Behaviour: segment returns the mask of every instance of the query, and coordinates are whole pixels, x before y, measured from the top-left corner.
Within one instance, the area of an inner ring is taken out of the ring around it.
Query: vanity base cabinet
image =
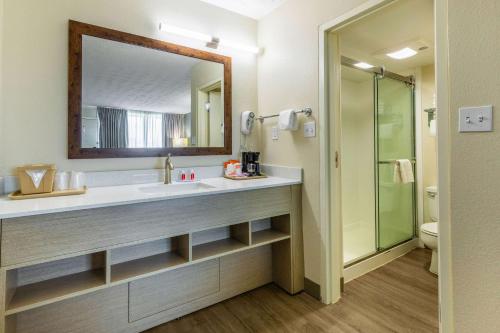
[[[140,332],[269,283],[274,283],[292,295],[303,290],[304,271],[303,260],[300,185],[288,186],[218,195],[161,201],[157,202],[2,220],[0,284],[0,333]],[[233,207],[225,207],[228,200],[234,203]]]
[[[96,333],[140,332],[229,298],[272,282],[271,268],[272,264],[272,250],[270,245],[203,262],[190,266],[95,292],[17,314],[6,319],[10,322],[10,328],[6,333],[65,333],[69,332]]]

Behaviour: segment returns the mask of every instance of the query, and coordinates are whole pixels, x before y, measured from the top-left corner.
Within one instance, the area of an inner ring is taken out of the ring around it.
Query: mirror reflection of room
[[[174,148],[197,147],[224,147],[224,66],[218,63],[147,48],[83,35],[82,86],[82,148]]]

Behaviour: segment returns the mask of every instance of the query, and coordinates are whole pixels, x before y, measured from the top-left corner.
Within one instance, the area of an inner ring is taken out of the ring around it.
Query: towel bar
[[[384,161],[378,161],[378,164],[395,164],[399,161],[397,160],[388,160]],[[412,164],[415,164],[416,163],[416,159],[409,159]]]
[[[310,108],[306,108],[298,111],[295,111],[295,113],[303,113],[308,117],[310,117],[312,113],[312,109]],[[262,123],[265,120],[263,119],[278,117],[279,115],[280,114],[275,114],[273,115],[266,116],[262,116],[255,118],[258,120]]]

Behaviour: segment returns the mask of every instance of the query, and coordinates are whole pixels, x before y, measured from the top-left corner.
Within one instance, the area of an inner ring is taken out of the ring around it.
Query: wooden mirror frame
[[[178,156],[221,155],[232,155],[232,87],[231,80],[232,76],[231,63],[231,58],[216,54],[179,45],[119,31],[70,20],[69,25],[68,91],[68,159],[77,159],[117,158],[136,157],[160,157],[169,155]],[[91,36],[104,39],[148,48],[181,55],[219,63],[224,66],[224,147],[197,147],[175,148],[82,148],[81,126],[82,122],[81,100],[82,96],[82,35]]]

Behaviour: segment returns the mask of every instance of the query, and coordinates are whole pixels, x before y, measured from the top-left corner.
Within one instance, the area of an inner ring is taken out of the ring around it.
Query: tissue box
[[[17,168],[17,173],[20,185],[20,190],[23,195],[29,194],[48,193],[53,191],[54,178],[56,171],[55,165],[51,164],[35,164],[31,165],[22,166]]]

